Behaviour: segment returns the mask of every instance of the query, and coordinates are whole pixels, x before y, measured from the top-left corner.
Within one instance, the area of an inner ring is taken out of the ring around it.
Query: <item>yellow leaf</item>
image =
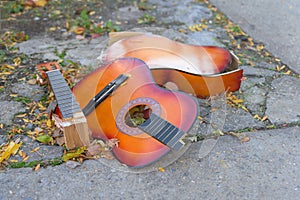
[[[279,72],[280,71],[286,68],[286,66],[284,64],[283,66],[279,68]]]
[[[40,148],[41,147],[38,147],[34,148],[34,149],[30,151],[32,153],[38,151]]]
[[[245,137],[241,139],[240,138],[240,142],[246,142],[250,141],[250,138],[247,136]]]
[[[252,117],[255,119],[259,119],[260,121],[261,117],[257,114]]]
[[[4,125],[0,123],[0,129],[3,129]]]
[[[14,61],[14,65],[17,66],[19,66],[21,63],[21,58],[19,57],[16,58],[12,61]]]
[[[25,159],[24,157],[22,161],[24,162],[28,160],[29,158],[29,156],[26,156]]]
[[[52,32],[56,30],[56,27],[50,27],[49,30],[50,31]]]
[[[291,70],[289,70],[283,74],[287,75],[290,75],[291,74]]]
[[[236,104],[241,103],[243,103],[245,101],[241,99],[236,99],[231,101]]]
[[[12,155],[16,154],[19,148],[22,144],[22,142],[18,143],[16,143],[13,141],[11,141],[7,147],[1,155],[0,158],[0,163],[5,160],[6,160]]]
[[[16,68],[12,66],[7,64],[6,66],[5,64],[5,68],[6,68],[14,70]]]
[[[85,29],[82,27],[77,27],[72,31],[76,34],[79,35],[83,34]]]
[[[161,172],[165,172],[165,169],[162,167],[158,167],[158,170]]]
[[[241,106],[241,107],[244,111],[249,112],[249,111],[245,106]]]
[[[41,166],[40,163],[38,164],[37,165],[34,169],[34,171],[38,171],[39,170]]]
[[[17,118],[22,118],[26,116],[26,113],[22,114],[16,115]]]
[[[25,81],[27,79],[24,77],[19,79],[17,80],[19,81]]]
[[[19,95],[17,94],[10,94],[10,97],[17,97]]]
[[[65,162],[71,159],[76,158],[82,156],[82,152],[83,154],[86,149],[85,147],[80,147],[82,148],[78,148],[75,152],[69,152],[65,154],[62,156],[62,160]]]
[[[23,120],[25,123],[29,123],[31,121],[25,118],[23,118]]]
[[[17,153],[22,157],[25,155],[26,157],[26,153],[25,153],[21,150]]]
[[[47,4],[47,0],[36,0],[35,3],[36,6],[41,7],[45,6]]]
[[[53,126],[53,122],[52,124],[53,121],[50,119],[48,119],[46,123],[49,128]]]
[[[65,26],[68,31],[70,27],[70,26],[68,21],[67,20]]]
[[[61,13],[61,11],[60,10],[57,10],[53,11],[53,14],[58,15],[62,14]]]
[[[14,159],[10,159],[9,162],[14,163],[20,162],[18,160]]]
[[[207,28],[207,25],[206,24],[202,24],[201,27],[205,29]]]
[[[268,119],[268,116],[264,116],[261,120],[262,121],[264,121]]]
[[[47,108],[43,106],[41,102],[38,103],[39,110],[43,110],[41,111],[47,110]]]
[[[2,75],[10,75],[12,73],[10,72],[4,72],[0,73]]]
[[[263,50],[264,48],[265,47],[261,44],[260,44],[256,46],[256,49],[259,51]]]

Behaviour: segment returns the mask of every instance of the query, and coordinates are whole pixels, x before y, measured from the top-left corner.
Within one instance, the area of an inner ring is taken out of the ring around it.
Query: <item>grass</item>
[[[26,97],[20,97],[22,96],[18,97],[15,97],[14,100],[18,102],[22,102],[23,104],[27,104],[31,102],[30,98]]]
[[[53,158],[55,159],[47,160],[36,160],[29,162],[17,162],[9,163],[7,167],[10,168],[21,168],[28,167],[33,168],[39,165],[42,167],[52,166],[56,166],[62,164],[63,162],[62,158]]]

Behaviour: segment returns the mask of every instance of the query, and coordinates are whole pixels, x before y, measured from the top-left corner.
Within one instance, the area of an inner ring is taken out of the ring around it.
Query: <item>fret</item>
[[[57,100],[61,102],[67,102],[65,101],[70,102],[72,99],[72,97],[69,93],[68,95],[62,96],[58,96],[58,98],[55,94],[56,101]]]
[[[160,140],[160,141],[164,141],[165,135],[166,134],[168,134],[173,127],[171,126],[169,125],[171,124],[167,124],[166,123],[165,128],[164,130],[160,132],[156,135],[154,137]]]
[[[179,140],[184,136],[182,135],[186,134],[181,130],[172,124],[156,115],[156,114],[152,113],[148,119],[142,124],[137,127],[139,128],[159,141],[166,145],[175,150],[178,150],[185,144]]]
[[[151,125],[150,124],[149,131],[150,133],[154,133],[161,129],[161,128],[165,127],[166,123],[162,120],[161,120],[158,118],[154,118]]]
[[[164,143],[168,144],[169,141],[178,133],[179,129],[176,127],[172,125],[170,126],[170,131],[166,132],[166,135],[165,133],[164,138],[160,139],[164,141]]]
[[[67,114],[70,113],[74,113],[74,110],[76,109],[72,109],[71,107],[71,109],[67,107],[63,107],[60,109],[64,111],[63,112]],[[78,110],[77,108],[76,110]]]
[[[155,135],[154,136],[154,137],[159,139],[170,127],[170,125],[169,127],[166,123],[165,126]]]
[[[54,94],[61,112],[63,118],[68,118],[73,117],[73,113],[80,112],[81,110],[73,94],[67,84],[65,80],[59,70],[52,70],[54,71],[50,71],[46,72]]]
[[[66,87],[54,88],[52,88],[54,92],[55,91],[57,93],[65,91],[70,90],[68,86],[64,86]],[[51,82],[51,81],[50,80],[50,82]]]
[[[68,95],[70,96],[61,96],[59,97],[55,96],[56,98],[60,103],[61,104],[71,103],[72,101],[72,96]],[[73,101],[77,101],[75,100],[73,99]]]
[[[175,147],[180,139],[186,134],[182,131],[179,131],[177,135],[170,141],[169,141],[168,145],[174,148],[175,148]]]
[[[59,93],[56,93],[56,97],[63,97],[71,93],[69,92],[71,91],[63,91]]]
[[[53,80],[52,78],[52,85],[56,87],[58,85],[66,85],[65,82],[65,80],[64,80],[60,78],[61,79]]]
[[[73,105],[72,107],[72,102],[68,102],[64,104],[60,103],[59,104],[60,109],[69,108],[67,109],[72,109]]]
[[[151,116],[150,117],[149,122],[152,122],[150,123],[152,124],[149,123],[149,126],[144,127],[147,128],[148,131],[151,132],[152,132],[152,131],[155,127],[156,123],[159,123],[160,121],[158,119]]]

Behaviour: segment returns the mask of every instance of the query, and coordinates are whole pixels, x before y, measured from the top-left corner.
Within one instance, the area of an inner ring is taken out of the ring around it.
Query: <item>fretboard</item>
[[[175,150],[179,150],[184,144],[181,140],[181,139],[185,133],[181,130],[172,124],[165,120],[155,114],[152,113],[149,118],[142,124],[137,127],[139,128],[159,141],[166,145]]]
[[[67,83],[59,70],[52,70],[45,73],[47,74],[47,75],[54,94],[63,118],[64,119],[73,117],[73,114],[81,111],[80,107],[76,100]]]

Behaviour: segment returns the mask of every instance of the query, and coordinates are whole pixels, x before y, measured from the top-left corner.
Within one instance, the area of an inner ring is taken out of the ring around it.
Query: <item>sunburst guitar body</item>
[[[169,90],[159,87],[154,81],[147,65],[141,60],[134,58],[122,58],[114,61],[97,69],[88,75],[72,88],[72,90],[82,110],[95,95],[121,74],[128,76],[127,80],[110,95],[104,100],[90,113],[86,116],[89,128],[94,138],[100,138],[105,140],[118,139],[118,145],[113,148],[113,153],[120,162],[133,167],[142,167],[151,164],[167,153],[171,150],[179,150],[185,144],[181,141],[184,136],[192,127],[197,117],[198,107],[196,100],[190,96],[182,92]],[[135,109],[139,109],[144,108],[141,112],[145,115],[144,119],[145,121],[138,125],[132,122],[131,116]]]

